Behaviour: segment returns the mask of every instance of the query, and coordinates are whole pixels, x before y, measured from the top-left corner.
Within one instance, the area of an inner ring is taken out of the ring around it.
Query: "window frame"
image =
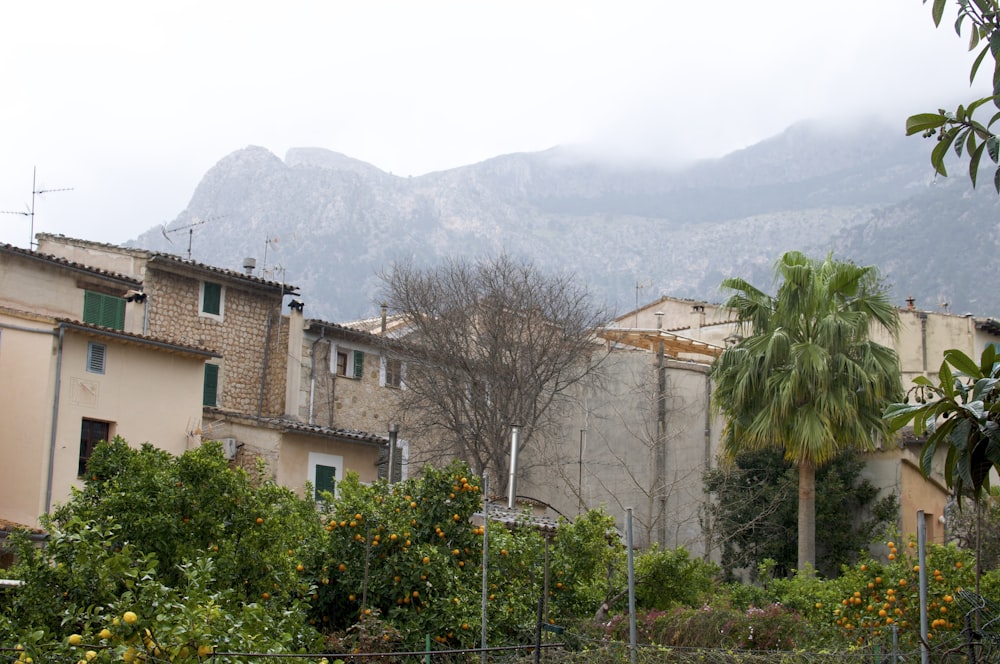
[[[364,351],[348,347],[334,346],[331,352],[331,370],[334,375],[338,377],[359,380],[363,377],[364,371]],[[340,361],[343,357],[343,363]]]
[[[384,355],[380,357],[380,366],[379,383],[381,387],[406,390],[406,364],[401,358],[389,357]],[[394,364],[398,367],[398,371],[394,372],[390,372],[390,366]],[[393,378],[396,380],[389,380]]]
[[[107,371],[107,367],[108,349],[107,344],[90,341],[87,347],[86,371],[94,374],[105,375]]]
[[[224,320],[226,289],[225,285],[219,282],[204,280],[200,282],[199,297],[199,316],[220,321]],[[217,313],[206,310],[206,297],[211,289],[210,287],[218,287]]]
[[[202,407],[218,407],[221,381],[221,365],[211,362],[205,362],[203,374],[203,390]],[[209,393],[209,385],[210,373],[211,377],[214,381],[214,389],[212,393],[212,399],[208,399]]]
[[[317,495],[319,490],[317,479],[317,467],[334,468],[334,489],[333,493],[335,498],[339,498],[339,483],[347,473],[344,467],[343,456],[331,454],[315,452],[309,452],[307,464],[307,481],[312,484],[314,500],[318,501],[319,499]]]
[[[97,444],[102,441],[108,441],[112,436],[112,422],[87,418],[81,418],[80,441],[77,477],[84,477],[86,472],[86,466]]]

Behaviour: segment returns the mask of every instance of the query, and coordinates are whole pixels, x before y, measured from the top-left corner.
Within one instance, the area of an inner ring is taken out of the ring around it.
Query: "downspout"
[[[921,343],[922,363],[921,367],[922,375],[926,377],[928,373],[927,346],[927,314],[924,312],[920,312],[918,316],[921,326]]]
[[[259,392],[257,412],[257,417],[261,417],[262,413],[263,404],[266,388],[266,381],[269,358],[271,331],[273,323],[273,310],[268,315],[261,375],[261,383]]]
[[[321,327],[321,335],[312,343],[310,361],[310,389],[308,415],[308,424],[314,425],[314,409],[316,378],[316,351],[318,344],[325,338],[325,327]]]
[[[711,415],[711,396],[712,392],[711,383],[711,376],[709,372],[705,373],[705,409],[704,432],[704,457],[705,471],[711,469],[712,463],[711,442],[712,438]],[[712,523],[710,519],[706,519],[707,527],[704,534],[705,538],[703,559],[709,562],[712,545],[712,539],[713,535],[711,527]],[[710,495],[705,494],[706,502]]]
[[[57,426],[59,411],[59,403],[61,387],[61,365],[63,354],[63,343],[65,328],[60,324],[58,335],[56,367],[51,426],[46,485],[45,508],[45,514],[49,513],[51,508],[54,477],[54,458],[57,436]]]

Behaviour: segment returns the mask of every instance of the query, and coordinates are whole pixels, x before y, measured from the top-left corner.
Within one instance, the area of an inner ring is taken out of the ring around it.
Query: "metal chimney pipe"
[[[515,505],[516,487],[516,476],[518,451],[520,440],[520,433],[521,425],[512,425],[511,440],[510,468],[508,494],[508,509],[514,509]]]

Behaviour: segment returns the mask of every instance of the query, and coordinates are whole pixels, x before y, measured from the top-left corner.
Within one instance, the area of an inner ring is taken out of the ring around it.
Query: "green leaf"
[[[962,351],[958,349],[949,349],[944,352],[944,360],[953,367],[963,374],[973,378],[982,378],[983,374],[978,364]],[[952,376],[949,369],[948,377]],[[946,368],[942,365],[942,372]],[[942,381],[944,380],[942,374]]]
[[[926,131],[929,129],[935,129],[944,125],[947,119],[942,113],[922,113],[908,117],[906,121],[906,134],[907,136]]]
[[[970,150],[970,155],[969,174],[972,185],[975,188],[977,180],[978,170],[982,155],[986,147],[987,143],[985,142],[976,146],[974,150]]]
[[[932,17],[935,27],[939,27],[943,16],[944,9],[946,4],[946,0],[934,0],[932,7]]]
[[[994,175],[994,186],[997,193],[1000,194],[1000,168],[997,168]]]
[[[931,156],[931,163],[937,173],[943,176],[947,177],[947,171],[944,163],[944,159],[955,137],[956,133],[954,129],[942,133],[937,144],[932,151]]]
[[[975,77],[981,64],[990,50],[989,44],[982,48],[976,58],[970,70],[970,86],[974,81]],[[976,37],[976,42],[978,42],[978,34],[974,30],[973,33]],[[975,44],[970,44],[970,50],[975,48]]]

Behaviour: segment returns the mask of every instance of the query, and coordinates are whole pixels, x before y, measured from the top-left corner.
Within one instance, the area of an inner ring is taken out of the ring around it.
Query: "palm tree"
[[[815,565],[815,470],[845,449],[870,450],[891,431],[882,416],[884,408],[903,394],[896,351],[871,340],[871,330],[881,328],[895,335],[899,325],[898,314],[881,288],[877,269],[844,262],[810,259],[798,252],[787,252],[776,264],[777,295],[772,297],[740,278],[725,279],[721,287],[731,294],[725,305],[736,315],[743,338],[723,352],[712,368],[714,410],[727,419],[721,436],[724,452],[731,457],[742,451],[778,449],[799,469],[798,568],[801,572]]]

